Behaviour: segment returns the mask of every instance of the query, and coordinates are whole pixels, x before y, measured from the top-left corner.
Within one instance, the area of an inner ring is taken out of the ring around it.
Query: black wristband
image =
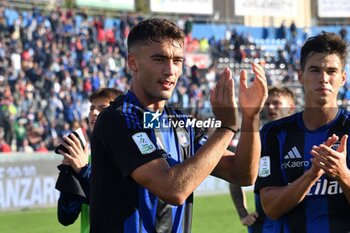
[[[227,129],[231,131],[236,134],[238,130],[236,130],[230,127],[225,126],[221,126],[220,128],[225,129]]]

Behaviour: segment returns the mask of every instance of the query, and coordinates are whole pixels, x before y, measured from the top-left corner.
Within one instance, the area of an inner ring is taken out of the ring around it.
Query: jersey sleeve
[[[62,225],[67,226],[74,223],[77,219],[81,211],[82,205],[86,199],[80,196],[72,194],[64,193],[60,193],[60,194],[57,205],[57,214],[58,220]]]
[[[112,160],[114,161],[124,177],[126,177],[134,170],[140,166],[145,164],[155,159],[161,158],[166,154],[165,151],[159,148],[156,143],[156,138],[152,129],[144,129],[140,127],[131,128],[124,115],[118,114],[104,114],[103,120],[102,118],[100,122],[104,122],[98,133],[101,143],[104,144],[107,149],[108,156],[112,156]]]
[[[281,173],[280,162],[280,147],[278,137],[278,128],[271,125],[267,123],[262,129],[260,133],[261,137],[261,143],[262,145],[258,176],[257,180],[255,184],[255,192],[258,193],[261,188],[269,186],[279,186],[284,185],[283,178]]]
[[[91,169],[91,164],[89,163],[81,169],[79,173],[78,172],[77,177],[82,188],[86,196],[86,200],[88,204],[89,199],[90,189]]]

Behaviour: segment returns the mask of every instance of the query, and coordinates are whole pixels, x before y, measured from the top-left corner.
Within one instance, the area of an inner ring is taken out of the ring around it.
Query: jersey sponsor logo
[[[291,160],[287,161],[281,164],[281,168],[284,169],[288,168],[303,167],[308,167],[310,163],[309,161],[289,161]]]
[[[259,167],[259,177],[266,177],[270,175],[271,174],[270,157],[271,156],[263,156],[262,158],[261,156]]]
[[[141,132],[134,134],[132,137],[138,148],[142,154],[149,154],[155,151],[156,149],[155,145],[153,143],[145,132]]]
[[[310,165],[310,161],[300,161],[300,160],[302,157],[300,153],[296,147],[294,146],[284,157],[284,161],[281,165],[281,169],[293,168],[300,167],[307,167]]]
[[[338,182],[334,180],[320,179],[311,187],[311,188],[308,194],[306,195],[311,196],[317,196],[330,195],[334,195],[338,194],[343,193],[343,191],[340,186]]]

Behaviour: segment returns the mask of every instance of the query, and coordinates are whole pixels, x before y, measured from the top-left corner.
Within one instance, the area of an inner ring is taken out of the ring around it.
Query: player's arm
[[[164,158],[159,159],[155,159],[140,166],[131,172],[131,176],[136,182],[145,187],[160,198],[169,203],[176,205],[182,204],[186,199],[195,189],[213,170],[225,152],[234,134],[231,130],[221,128],[216,130],[201,148],[194,155],[180,164],[170,167]],[[222,124],[228,127],[234,127],[236,123],[235,114],[236,103],[234,95],[234,82],[228,69],[225,69],[216,87],[211,94],[211,100],[214,113],[218,119],[222,120]]]
[[[262,206],[266,215],[273,219],[277,219],[298,205],[302,201],[309,191],[310,189],[320,177],[310,172],[311,169],[307,171],[300,177],[288,185],[286,186],[268,186],[260,189],[260,194]]]
[[[291,210],[303,200],[311,188],[324,173],[324,171],[313,161],[311,168],[305,172],[302,176],[286,186],[268,186],[260,189],[260,194],[262,205],[266,214],[272,219],[276,219]],[[324,144],[329,146],[336,142],[337,138],[330,137]]]
[[[255,76],[253,83],[249,88],[247,84],[247,73],[244,69],[241,73],[240,79],[239,102],[242,115],[241,132],[240,138],[234,156],[231,152],[227,151],[215,169],[213,175],[226,180],[231,183],[234,183],[240,185],[250,185],[254,183],[257,177],[259,160],[261,151],[261,147],[259,129],[259,114],[262,109],[267,96],[267,84],[264,71],[262,67],[254,63],[252,65]]]
[[[90,188],[91,170],[91,163],[88,164],[82,168],[76,176],[77,177],[82,189],[83,189],[84,192],[86,197],[85,200],[86,203],[89,203],[90,192]]]
[[[81,197],[81,196],[64,193],[60,193],[60,196],[58,200],[57,209],[57,214],[58,220],[62,225],[67,226],[74,223],[78,217],[81,210],[82,205],[84,202],[85,198]]]
[[[196,153],[196,154],[183,162],[172,167],[168,165],[167,161],[162,158],[153,160],[135,169],[131,174],[132,178],[138,183],[146,188],[163,200],[174,205],[182,204],[186,199],[213,170],[219,161],[229,144],[233,134],[231,131],[220,129],[213,133],[213,135],[208,140]]]
[[[240,218],[242,225],[249,226],[253,225],[256,220],[259,214],[255,213],[251,213],[249,214],[247,209],[246,206],[246,201],[245,194],[240,186],[233,184],[229,184],[229,187],[231,198],[236,208],[238,214]]]

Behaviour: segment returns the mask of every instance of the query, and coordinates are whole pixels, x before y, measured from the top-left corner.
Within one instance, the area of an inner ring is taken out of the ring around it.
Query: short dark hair
[[[290,98],[294,103],[294,96],[293,92],[289,89],[290,88],[284,87],[273,86],[269,88],[268,92],[268,96],[273,95],[279,95],[284,96]]]
[[[183,45],[185,35],[182,29],[172,22],[166,19],[160,18],[150,18],[140,22],[132,28],[128,36],[127,43],[129,53],[131,48],[141,42],[145,44],[154,42],[158,43],[165,39],[171,39],[175,41],[180,41]]]
[[[121,91],[114,88],[101,88],[93,92],[89,97],[89,101],[91,102],[95,100],[96,99],[102,98],[106,99],[110,101],[114,101],[118,96],[124,94]]]
[[[344,70],[346,62],[347,54],[347,49],[348,45],[346,41],[345,41],[339,36],[333,33],[322,31],[322,33],[316,36],[309,38],[302,47],[301,52],[301,56],[300,60],[301,70],[304,71],[307,59],[315,53],[319,53],[334,54],[338,55],[341,61],[342,65],[342,69]]]

